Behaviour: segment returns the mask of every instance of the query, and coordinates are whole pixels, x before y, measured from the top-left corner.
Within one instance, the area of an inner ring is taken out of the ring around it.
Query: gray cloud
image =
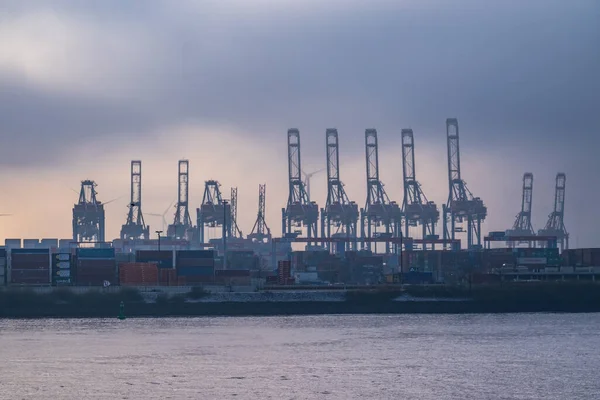
[[[543,171],[549,181],[559,169],[569,173],[569,187],[584,193],[571,195],[590,213],[595,209],[581,200],[598,190],[588,185],[599,165],[594,149],[598,146],[600,90],[600,24],[600,5],[595,1],[519,1],[399,2],[283,2],[275,7],[259,1],[254,5],[241,1],[123,2],[110,0],[88,4],[72,1],[41,2],[5,1],[0,33],[17,40],[33,28],[26,23],[31,15],[55,16],[49,27],[64,26],[73,43],[61,36],[34,37],[42,46],[57,49],[43,60],[40,71],[0,60],[0,135],[12,144],[0,148],[0,162],[6,168],[49,166],[64,160],[64,152],[98,138],[125,141],[143,138],[182,123],[233,126],[247,135],[284,151],[286,129],[293,126],[302,129],[306,165],[323,163],[323,134],[326,127],[335,126],[341,131],[343,153],[362,158],[363,132],[366,127],[378,127],[383,145],[392,144],[402,127],[411,126],[417,135],[417,149],[429,147],[445,158],[444,119],[451,116],[459,117],[464,158],[471,162],[479,155],[499,164],[504,173],[490,178],[470,169],[464,174],[474,192],[489,200],[502,187],[518,184],[523,170]],[[498,204],[506,215],[513,215],[518,204]],[[61,49],[68,53],[69,63],[63,63]],[[438,179],[446,178],[443,168]]]

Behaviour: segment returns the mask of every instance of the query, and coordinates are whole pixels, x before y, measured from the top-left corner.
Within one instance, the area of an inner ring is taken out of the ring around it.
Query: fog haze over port
[[[143,160],[143,212],[161,214],[177,196],[177,160],[190,159],[190,204],[200,205],[204,180],[218,179],[227,198],[230,186],[239,186],[238,222],[243,232],[248,234],[256,216],[258,183],[267,183],[267,221],[274,234],[281,234],[281,210],[287,199],[287,128],[300,128],[303,169],[307,172],[325,167],[325,128],[336,127],[340,135],[341,176],[350,198],[362,206],[365,200],[364,129],[374,127],[379,131],[381,178],[391,199],[402,203],[402,170],[399,130],[409,127],[415,132],[416,174],[427,196],[441,206],[448,197],[445,118],[457,117],[460,125],[462,175],[472,192],[483,199],[490,211],[482,231],[509,229],[520,206],[521,179],[524,172],[534,173],[533,228],[542,228],[553,205],[554,178],[557,172],[567,173],[565,223],[571,234],[571,247],[600,246],[597,212],[600,132],[600,50],[600,3],[594,0],[570,2],[547,0],[482,2],[473,0],[445,1],[277,1],[251,0],[122,2],[110,0],[89,4],[73,1],[4,1],[0,7],[0,186],[0,212],[14,215],[0,219],[0,238],[71,237],[71,211],[81,179],[96,180],[100,201],[121,198],[107,205],[107,240],[117,237],[127,214],[130,159]],[[325,173],[319,173],[311,181],[312,198],[323,207],[326,195]],[[160,228],[160,218],[145,216],[152,228]]]

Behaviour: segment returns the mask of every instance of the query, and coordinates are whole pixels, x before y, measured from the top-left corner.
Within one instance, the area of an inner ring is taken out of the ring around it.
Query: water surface
[[[287,317],[132,319],[0,320],[0,398],[21,399],[369,399],[598,399],[600,391],[600,314],[514,314],[506,315],[293,316]]]

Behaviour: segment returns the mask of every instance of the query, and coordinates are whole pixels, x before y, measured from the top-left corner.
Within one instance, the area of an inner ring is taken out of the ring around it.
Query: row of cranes
[[[547,222],[543,229],[538,230],[537,235],[533,227],[532,222],[533,184],[533,173],[528,172],[523,175],[523,180],[521,206],[521,210],[517,215],[512,228],[506,231],[506,236],[511,237],[515,237],[528,238],[529,243],[535,244],[535,237],[555,237],[558,245],[561,249],[569,249],[569,235],[564,224],[564,216],[566,177],[565,173],[557,173],[555,180],[555,187],[554,206],[553,211],[549,214]]]
[[[197,213],[196,225],[193,224],[189,208],[189,160],[180,160],[178,164],[178,180],[177,197],[173,222],[167,226],[164,237],[176,240],[184,240],[194,243],[205,243],[205,229],[210,228],[222,227],[222,237],[242,238],[243,234],[237,223],[237,187],[231,188],[231,196],[229,200],[224,199],[221,193],[219,181],[209,179],[205,184],[202,204],[196,209]],[[79,199],[73,208],[73,241],[78,243],[93,242],[105,242],[105,217],[104,204],[97,199],[96,183],[90,179],[81,182]],[[121,228],[120,236],[121,240],[150,240],[150,227],[145,223],[142,211],[142,162],[134,159],[131,163],[131,181],[129,209],[126,222]],[[262,184],[259,187],[259,208],[256,221],[247,239],[257,242],[269,242],[272,236],[265,219],[266,185]],[[164,218],[164,214],[150,214]],[[163,230],[155,232],[159,235],[163,234]]]
[[[310,197],[310,175],[303,172],[301,164],[300,133],[298,129],[289,129],[287,133],[289,194],[286,207],[282,209],[282,236],[291,240],[303,236],[309,239],[308,243],[329,247],[333,238],[343,238],[344,250],[372,249],[373,239],[382,237],[401,239],[385,241],[385,253],[397,253],[402,243],[407,249],[420,242],[424,249],[438,245],[445,247],[456,245],[458,233],[466,233],[468,248],[481,248],[481,225],[487,215],[487,209],[482,200],[471,193],[461,175],[459,131],[457,118],[448,118],[446,125],[449,196],[440,213],[437,203],[428,200],[416,176],[414,135],[412,129],[401,129],[404,198],[401,205],[389,198],[379,174],[378,136],[375,129],[365,129],[366,188],[367,192],[365,206],[361,208],[349,199],[340,176],[339,153],[339,136],[336,129],[327,129],[325,133],[327,182],[328,187],[325,208],[320,208]],[[221,227],[222,237],[243,238],[243,234],[237,223],[237,188],[232,188],[229,201],[223,198],[218,180],[205,181],[202,204],[196,210],[196,225],[193,224],[189,208],[189,160],[180,160],[178,166],[178,189],[173,222],[166,227],[166,237],[201,244],[206,242],[206,229]],[[98,201],[95,181],[81,181],[79,200],[73,209],[73,241],[78,242],[105,242],[104,204]],[[142,211],[142,162],[134,159],[131,163],[131,184],[129,210],[126,222],[121,228],[121,239],[150,239],[150,228],[145,223]],[[556,179],[555,206],[544,229],[539,230],[538,236],[555,236],[562,248],[568,248],[568,235],[564,227],[565,173],[559,173]],[[535,236],[531,223],[531,208],[533,184],[533,175],[529,173],[524,175],[522,207],[512,230],[507,231],[507,236]],[[255,224],[247,238],[254,242],[269,242],[272,234],[265,221],[266,201],[266,185],[259,185],[259,206]],[[421,239],[414,239],[409,236],[411,227],[421,227]],[[435,231],[442,217],[442,239]]]
[[[481,246],[481,222],[486,218],[487,210],[481,199],[472,195],[461,176],[458,123],[457,119],[450,118],[446,120],[448,153],[449,195],[447,203],[443,207],[443,240],[436,234],[435,229],[440,217],[440,213],[436,204],[428,200],[416,177],[414,146],[414,135],[412,129],[401,129],[404,197],[402,205],[390,200],[379,174],[378,138],[376,129],[365,129],[366,182],[367,194],[365,205],[362,209],[353,201],[349,200],[340,177],[338,131],[334,129],[326,129],[326,156],[328,193],[325,207],[320,210],[321,220],[321,238],[347,237],[347,249],[356,249],[360,243],[363,248],[371,250],[372,242],[358,238],[359,226],[361,238],[371,238],[385,236],[393,238],[402,238],[402,224],[404,228],[405,247],[409,247],[413,241],[409,236],[409,228],[421,225],[423,246],[440,244],[444,246],[449,243],[456,242],[456,233],[466,231],[468,247]],[[284,236],[295,237],[302,235],[305,227],[307,238],[315,238],[315,243],[319,242],[316,237],[319,207],[311,198],[306,184],[302,179],[300,136],[299,129],[288,129],[288,172],[289,191],[287,206],[282,209],[282,231]],[[390,241],[386,243],[385,253],[397,253],[398,241]],[[323,240],[322,245],[327,247],[327,242]]]

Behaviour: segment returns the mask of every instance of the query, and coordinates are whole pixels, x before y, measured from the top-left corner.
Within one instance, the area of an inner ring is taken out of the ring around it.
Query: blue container
[[[180,276],[214,276],[215,271],[213,267],[182,267],[177,269],[177,275]]]
[[[176,259],[183,258],[214,258],[215,254],[214,250],[181,250],[176,252]]]
[[[77,255],[78,259],[89,258],[93,258],[108,259],[115,258],[115,248],[77,248]]]
[[[11,254],[50,254],[50,250],[48,249],[30,249],[20,248],[18,249],[11,249]]]

